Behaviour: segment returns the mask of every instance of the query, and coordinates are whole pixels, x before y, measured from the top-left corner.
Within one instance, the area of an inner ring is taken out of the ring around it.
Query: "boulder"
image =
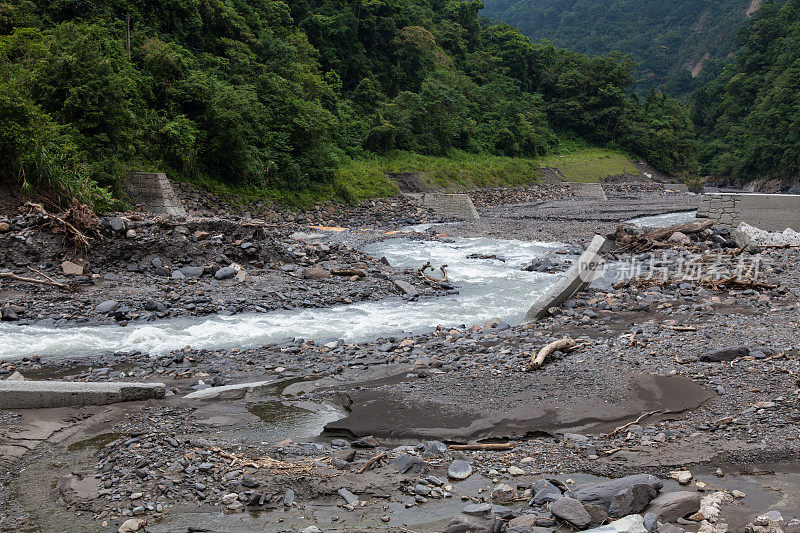
[[[616,518],[621,518],[630,514],[640,512],[657,496],[658,492],[648,484],[638,483],[623,490],[613,497],[608,509],[609,516]]]
[[[448,477],[452,479],[459,480],[463,480],[467,478],[471,475],[472,471],[471,465],[467,461],[461,460],[454,460],[450,465],[448,469]]]
[[[647,512],[655,514],[661,522],[674,522],[691,514],[695,513],[700,510],[701,495],[695,491],[676,491],[678,492],[663,493],[652,500],[647,508]]]
[[[404,295],[411,297],[417,296],[418,292],[416,288],[408,282],[401,280],[393,280],[394,285],[401,290]]]
[[[112,312],[116,310],[119,306],[119,302],[113,300],[109,300],[101,303],[96,306],[94,310],[94,314],[104,315]]]
[[[748,356],[750,351],[748,347],[741,346],[739,347],[731,347],[722,349],[706,354],[700,356],[698,361],[705,362],[724,362],[731,361],[737,358]]]
[[[538,480],[533,484],[532,491],[534,496],[529,504],[536,505],[543,505],[563,497],[560,489],[548,481],[544,480]]]
[[[304,269],[303,274],[303,279],[316,280],[323,279],[329,277],[329,273],[326,269],[319,267],[309,267]]]
[[[184,276],[188,278],[196,278],[201,277],[204,273],[204,268],[196,266],[184,266],[178,271]]]
[[[550,511],[554,516],[571,524],[579,528],[584,528],[590,524],[592,519],[591,515],[586,511],[581,502],[575,499],[567,497],[563,497],[552,503],[550,507]]]
[[[229,266],[220,268],[216,271],[214,275],[215,279],[220,280],[229,279],[234,277],[238,273],[237,269],[231,266]]]
[[[638,474],[581,487],[573,492],[572,497],[586,504],[597,504],[609,509],[614,498],[618,494],[631,488],[635,485],[644,484],[649,486],[657,492],[663,487],[662,481],[656,477],[648,474]]]
[[[61,265],[62,270],[65,275],[73,275],[78,276],[83,275],[84,270],[83,266],[73,262],[69,261],[64,261]]]

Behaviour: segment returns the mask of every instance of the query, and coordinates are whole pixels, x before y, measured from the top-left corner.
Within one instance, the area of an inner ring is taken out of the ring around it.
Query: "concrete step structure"
[[[104,405],[122,402],[165,398],[166,386],[162,383],[110,382],[75,382],[53,381],[20,381],[6,380],[0,382],[0,409],[26,409],[94,405]]]

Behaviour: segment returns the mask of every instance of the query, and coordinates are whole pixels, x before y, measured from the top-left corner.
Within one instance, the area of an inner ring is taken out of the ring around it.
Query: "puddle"
[[[116,440],[125,436],[124,434],[113,432],[104,433],[85,439],[71,443],[67,448],[67,451],[71,452],[81,450],[92,447],[96,449],[99,449]]]

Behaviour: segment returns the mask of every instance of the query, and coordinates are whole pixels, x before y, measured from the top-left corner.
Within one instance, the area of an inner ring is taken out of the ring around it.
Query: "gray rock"
[[[604,526],[585,531],[584,533],[648,533],[644,526],[643,516],[637,514],[633,514],[608,524]]]
[[[493,533],[495,529],[496,518],[492,517],[485,518],[461,514],[454,517],[448,524],[443,531],[443,533]]]
[[[125,221],[121,218],[117,217],[111,217],[106,219],[109,226],[111,230],[118,233],[123,231],[126,229],[126,225]]]
[[[220,280],[229,279],[234,277],[237,273],[237,269],[231,266],[226,266],[228,267],[223,267],[217,270],[214,275],[215,279]]]
[[[563,497],[560,489],[551,483],[545,480],[538,480],[533,484],[532,491],[534,496],[529,504],[536,505],[543,505],[554,501]]]
[[[166,312],[167,309],[165,305],[161,303],[154,300],[147,300],[143,306],[145,310],[155,312]]]
[[[181,271],[177,270],[176,270],[172,272],[171,277],[171,278],[176,280],[185,279],[186,277]]]
[[[527,514],[516,518],[511,519],[508,523],[506,533],[556,533],[556,530],[551,528],[547,528],[536,526],[537,516],[534,514]]]
[[[736,347],[726,348],[702,355],[699,357],[699,361],[704,362],[722,362],[731,361],[739,357],[744,357],[748,355],[750,350],[745,346]]]
[[[394,285],[403,292],[406,296],[413,297],[418,295],[418,292],[414,286],[407,282],[402,280],[393,280]]]
[[[454,460],[450,465],[448,469],[448,477],[452,479],[459,480],[463,480],[467,478],[471,475],[472,471],[472,466],[467,461],[461,460]]]
[[[427,463],[418,457],[403,453],[398,453],[396,457],[392,462],[396,465],[399,473],[404,474],[408,473],[417,474],[423,473],[428,471],[428,467]]]
[[[294,501],[296,496],[295,492],[291,489],[287,489],[284,496],[283,502],[284,506],[290,506],[292,505]]]
[[[184,266],[178,271],[184,276],[188,278],[196,278],[201,277],[204,273],[204,268],[196,266]]]
[[[609,516],[616,518],[621,518],[630,514],[641,512],[658,494],[656,490],[648,484],[638,483],[623,490],[613,497],[609,507]]]
[[[473,516],[487,516],[491,514],[492,510],[492,504],[488,503],[482,503],[480,504],[469,504],[464,507],[461,512],[468,515]]]
[[[685,517],[700,510],[701,494],[695,491],[676,491],[678,492],[663,493],[654,498],[646,509],[648,513],[652,513],[662,522],[674,522],[681,518]]]
[[[109,300],[101,303],[96,306],[94,310],[94,314],[107,314],[112,312],[116,310],[119,306],[119,302],[113,300]]]
[[[357,496],[356,496],[351,492],[348,489],[342,488],[337,491],[337,492],[345,501],[347,504],[352,505],[359,501]]]
[[[656,528],[658,524],[658,518],[652,513],[646,513],[644,516],[643,524],[648,533],[652,533]]]
[[[329,272],[323,268],[319,267],[309,267],[304,269],[303,274],[303,279],[316,280],[323,279],[329,277]]]
[[[656,477],[648,474],[638,474],[591,485],[582,487],[573,492],[572,497],[584,503],[603,505],[607,510],[610,506],[612,501],[617,494],[628,489],[634,485],[641,484],[646,484],[658,492],[663,486],[663,482]]]
[[[554,516],[571,524],[579,528],[586,528],[591,522],[591,516],[584,508],[581,502],[575,499],[567,497],[563,497],[552,503],[550,507],[550,511]]]

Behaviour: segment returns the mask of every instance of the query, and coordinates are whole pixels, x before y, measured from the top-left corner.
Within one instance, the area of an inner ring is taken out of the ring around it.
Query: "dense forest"
[[[696,169],[694,130],[685,106],[655,90],[642,99],[632,94],[634,83],[632,59],[616,53],[591,57],[543,43],[535,44],[509,25],[490,23],[480,17],[481,2],[453,0],[90,0],[0,0],[0,180],[26,190],[47,190],[57,195],[104,203],[127,170],[157,168],[186,179],[208,179],[254,187],[300,190],[326,183],[342,158],[371,157],[397,150],[421,154],[447,155],[449,151],[529,157],[552,153],[577,142],[626,150],[646,159],[664,171],[681,175]],[[126,50],[126,17],[130,20],[130,48]]]
[[[760,4],[760,0],[675,0],[668,2],[661,0],[485,0],[486,8],[483,14],[513,25],[535,41],[546,38],[557,46],[589,54],[602,54],[617,50],[631,54],[639,66],[635,72],[640,92],[645,93],[654,86],[674,96],[684,96],[705,83],[720,72],[728,57],[735,49],[735,33],[746,21],[750,11]]]
[[[707,174],[730,177],[739,182],[750,181],[755,178],[783,179],[800,177],[800,0],[788,0],[784,6],[769,2],[765,4],[749,26],[738,34],[737,43],[740,48],[735,59],[718,78],[696,93],[692,102],[692,113],[702,141],[700,154]]]

